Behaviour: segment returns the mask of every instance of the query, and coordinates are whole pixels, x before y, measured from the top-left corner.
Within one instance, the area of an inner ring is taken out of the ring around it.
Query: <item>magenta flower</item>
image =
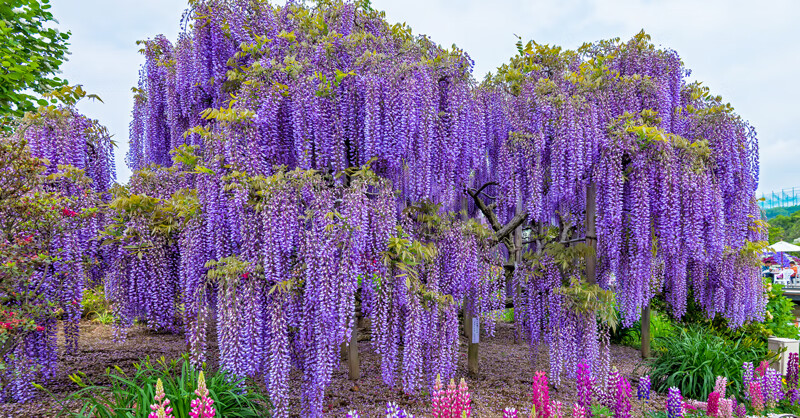
[[[438,374],[434,387],[432,403],[432,414],[434,418],[462,418],[471,416],[471,405],[470,396],[467,385],[463,377],[457,387],[453,379],[446,390],[444,390],[441,382],[441,378]]]
[[[463,377],[460,382],[458,387],[456,415],[457,418],[469,418],[471,414],[471,407],[470,396],[467,385]]]
[[[199,398],[192,400],[191,405],[191,410],[188,414],[193,418],[215,418],[215,408],[213,407],[214,401],[209,396],[209,392],[206,386],[203,370],[198,375],[198,387],[195,393]]]
[[[717,417],[719,413],[720,401],[720,393],[716,392],[717,391],[713,391],[708,395],[707,407],[706,412],[708,416],[713,417]]]
[[[172,414],[173,409],[169,406],[170,400],[166,396],[161,379],[158,378],[155,387],[155,403],[151,405],[152,412],[148,416],[148,418],[175,418]]]
[[[535,373],[532,387],[533,391],[532,400],[532,404],[536,413],[536,418],[550,418],[549,399],[549,388],[547,378],[544,372],[540,371]]]
[[[755,381],[750,383],[749,392],[751,402],[751,406],[756,413],[760,413],[764,408],[764,402],[763,395],[760,383]]]
[[[586,409],[582,406],[576,403],[575,405],[574,403],[572,414],[572,418],[586,418]]]

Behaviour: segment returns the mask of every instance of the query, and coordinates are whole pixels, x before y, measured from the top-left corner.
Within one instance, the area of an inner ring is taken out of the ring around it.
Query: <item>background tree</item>
[[[62,32],[52,26],[56,21],[49,11],[50,7],[49,0],[9,0],[0,4],[0,116],[7,120],[8,116],[21,116],[27,111],[35,111],[37,103],[41,105],[47,104],[44,99],[38,99],[30,93],[44,94],[58,87],[66,85],[66,81],[55,76],[60,66],[65,60],[70,32]]]
[[[800,210],[788,215],[779,215],[769,220],[769,242],[772,243],[783,240],[792,243],[795,239],[800,238]]]

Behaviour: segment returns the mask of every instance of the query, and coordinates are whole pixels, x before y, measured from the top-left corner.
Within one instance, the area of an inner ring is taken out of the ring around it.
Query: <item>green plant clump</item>
[[[651,310],[650,319],[650,330],[651,340],[664,336],[673,335],[677,330],[677,326],[669,315],[655,310]],[[611,334],[611,343],[632,347],[638,349],[641,347],[641,322],[637,321],[628,328],[620,328]]]
[[[148,356],[142,363],[134,364],[134,372],[129,375],[116,365],[113,369],[107,369],[105,378],[110,381],[110,386],[101,386],[85,381],[86,375],[80,372],[69,377],[82,388],[78,391],[69,395],[64,402],[51,395],[64,408],[60,415],[75,418],[124,418],[147,417],[154,400],[156,382],[159,378],[163,381],[164,390],[172,408],[175,418],[190,418],[191,401],[197,398],[196,393],[199,371],[192,368],[185,354],[182,361],[173,360],[167,361],[162,357],[153,364]],[[238,379],[223,372],[206,373],[206,384],[218,416],[228,418],[250,418],[271,417],[271,405],[268,400],[257,387],[243,379]],[[72,412],[67,405],[72,403],[77,400],[82,406],[78,412]],[[45,390],[42,386],[36,385],[41,390]]]
[[[713,391],[717,376],[726,376],[729,382],[728,393],[742,400],[744,393],[742,386],[742,364],[747,361],[757,365],[761,360],[770,357],[769,352],[763,344],[756,344],[744,337],[734,340],[729,340],[707,332],[707,330],[694,326],[687,329],[681,329],[673,335],[659,337],[654,340],[654,348],[658,355],[652,362],[650,372],[653,388],[660,392],[666,392],[669,387],[677,387],[685,398],[694,399],[707,399],[709,393]]]
[[[85,289],[83,293],[82,305],[83,307],[82,318],[95,321],[104,324],[109,324],[113,322],[115,318],[109,307],[109,303],[105,297],[104,287],[100,285],[95,287]]]
[[[775,337],[797,339],[800,335],[798,328],[794,324],[796,319],[793,313],[793,301],[783,295],[783,285],[777,284],[772,285],[767,285],[767,290],[768,302],[766,308],[766,318],[764,324]]]

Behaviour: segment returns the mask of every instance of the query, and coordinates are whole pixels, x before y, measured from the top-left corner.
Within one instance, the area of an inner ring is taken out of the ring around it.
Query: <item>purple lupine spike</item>
[[[650,401],[651,384],[649,375],[644,375],[639,381],[637,388],[637,398],[640,400]]]
[[[671,386],[668,390],[668,395],[667,399],[666,404],[667,413],[669,418],[681,418],[683,415],[683,400],[679,389]]]

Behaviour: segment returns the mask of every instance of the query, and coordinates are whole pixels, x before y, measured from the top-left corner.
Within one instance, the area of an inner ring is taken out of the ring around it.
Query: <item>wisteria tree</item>
[[[114,178],[110,137],[98,123],[79,114],[70,106],[43,106],[35,113],[29,113],[17,121],[12,135],[0,139],[0,256],[2,263],[0,267],[0,317],[2,328],[0,332],[0,401],[25,401],[33,396],[33,381],[51,378],[56,373],[57,347],[56,333],[59,324],[63,322],[66,350],[73,353],[77,348],[82,293],[86,284],[99,281],[105,268],[103,253],[95,239],[105,219],[98,209],[104,198],[102,193]],[[66,88],[57,93],[65,97],[75,98],[84,94],[80,89]]]
[[[656,49],[642,32],[626,43],[614,40],[585,45],[575,52],[533,43],[518,44],[520,54],[483,85],[495,129],[499,129],[488,154],[487,165],[476,177],[497,182],[494,209],[507,219],[524,207],[533,231],[524,267],[515,272],[516,285],[528,288],[515,294],[515,314],[528,339],[550,345],[551,376],[557,382],[561,370],[573,376],[577,358],[598,359],[595,313],[576,310],[586,293],[600,295],[600,288],[614,291],[624,325],[634,323],[654,295],[664,292],[676,318],[684,315],[689,289],[710,317],[720,313],[734,326],[763,316],[764,299],[760,277],[752,265],[763,233],[755,200],[758,168],[757,142],[754,130],[705,87],[684,81],[688,74],[674,51]],[[596,285],[583,266],[576,267],[569,261],[597,257]],[[586,208],[596,205],[596,217],[586,218]],[[596,251],[575,243],[597,241]],[[587,233],[596,223],[596,234]]]
[[[150,217],[130,215],[119,235],[131,240],[117,246],[118,259],[108,293],[128,323],[137,317],[162,328],[183,326],[197,362],[204,358],[206,320],[215,312],[222,364],[238,374],[264,376],[280,416],[285,416],[286,377],[290,366],[303,371],[303,415],[318,417],[340,344],[351,340],[356,307],[373,320],[375,348],[381,356],[383,380],[389,385],[400,383],[405,391],[434,386],[436,372],[449,379],[454,370],[458,310],[481,319],[491,333],[491,312],[504,306],[507,291],[513,300],[519,333],[534,346],[549,344],[552,380],[574,375],[578,358],[586,358],[593,374],[607,376],[607,327],[615,324],[614,301],[619,303],[623,324],[632,324],[654,295],[665,292],[676,316],[683,315],[690,289],[709,315],[724,314],[734,326],[760,316],[764,303],[758,275],[749,262],[760,238],[753,198],[757,180],[757,144],[754,131],[708,90],[685,81],[688,75],[674,51],[656,49],[642,33],[628,42],[604,41],[572,51],[520,42],[518,55],[481,85],[472,81],[470,57],[458,49],[446,50],[402,25],[390,25],[366,3],[325,2],[316,7],[210,0],[190,2],[190,25],[173,46],[164,36],[144,42],[145,60],[133,112],[128,166],[138,171],[116,209],[129,212],[128,201],[152,196],[152,211],[176,207],[162,215],[176,227],[153,228]],[[157,277],[169,277],[168,286],[151,296],[135,289],[154,288]],[[189,196],[197,207],[187,212],[171,201]],[[177,300],[184,304],[183,316],[172,315]],[[520,240],[522,226],[532,231],[529,240]]]

